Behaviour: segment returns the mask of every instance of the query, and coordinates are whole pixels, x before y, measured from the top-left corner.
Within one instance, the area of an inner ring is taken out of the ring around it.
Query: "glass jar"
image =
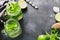
[[[22,19],[23,16],[22,11],[19,5],[18,6],[18,2],[9,2],[9,3],[6,8],[6,12],[9,18],[14,18],[19,20]]]
[[[4,29],[6,34],[11,38],[14,38],[18,36],[22,33],[22,30],[19,23],[14,19],[8,19],[4,25]]]

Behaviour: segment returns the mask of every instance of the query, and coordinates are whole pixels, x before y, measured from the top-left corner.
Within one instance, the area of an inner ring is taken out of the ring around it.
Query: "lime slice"
[[[5,26],[4,24],[5,30],[5,31],[10,38],[14,38],[18,36],[22,33],[22,29],[21,31],[20,25],[17,21],[13,19],[9,19],[8,21],[7,19]]]
[[[55,19],[58,21],[60,21],[60,13],[58,13],[55,15]]]
[[[23,0],[19,0],[18,3],[21,8],[24,9],[27,7],[27,3]]]

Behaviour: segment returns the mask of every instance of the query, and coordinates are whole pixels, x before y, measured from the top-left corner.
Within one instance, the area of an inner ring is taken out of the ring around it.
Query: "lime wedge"
[[[21,14],[17,17],[19,21],[20,20],[23,18],[23,14]]]
[[[25,9],[27,7],[27,3],[23,0],[19,0],[18,3],[21,8],[21,9]]]
[[[55,15],[55,19],[58,21],[60,21],[60,13],[58,13]]]

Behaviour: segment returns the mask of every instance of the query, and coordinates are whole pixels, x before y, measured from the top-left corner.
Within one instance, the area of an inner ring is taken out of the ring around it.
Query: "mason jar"
[[[22,34],[22,30],[20,25],[19,22],[14,19],[8,19],[4,25],[4,29],[6,34],[11,38],[14,38]]]
[[[18,6],[18,2],[9,2],[9,3],[6,7],[6,12],[8,16],[8,18],[14,18],[19,20],[22,19],[23,16],[22,11],[19,5]]]

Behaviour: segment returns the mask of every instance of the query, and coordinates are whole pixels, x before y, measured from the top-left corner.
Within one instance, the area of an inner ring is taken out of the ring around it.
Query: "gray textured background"
[[[26,10],[23,10],[23,14],[24,14],[23,18],[20,23],[21,23],[21,26],[23,30],[23,34],[20,36],[14,39],[12,39],[5,37],[0,34],[1,36],[0,35],[1,40],[37,40],[37,36],[41,34],[43,34],[47,31],[48,33],[51,28],[51,25],[55,23],[55,19],[54,18],[55,14],[52,9],[55,5],[56,6],[60,7],[60,0],[30,0],[33,2],[37,4],[39,8],[40,9],[35,9],[30,5],[27,3],[27,5],[28,5]],[[1,27],[1,26],[0,25],[0,27]]]

